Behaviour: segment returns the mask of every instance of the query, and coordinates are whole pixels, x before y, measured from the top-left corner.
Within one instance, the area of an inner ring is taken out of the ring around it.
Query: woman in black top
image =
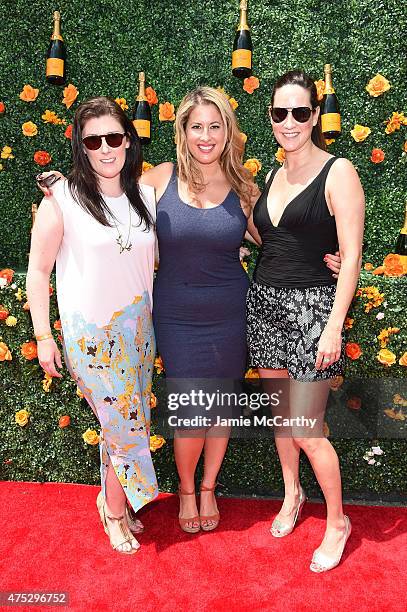
[[[248,298],[248,340],[251,365],[258,368],[262,379],[286,378],[284,400],[274,412],[274,416],[295,418],[290,428],[277,427],[276,444],[282,466],[285,488],[284,503],[271,528],[274,537],[282,537],[292,532],[306,497],[299,483],[299,457],[301,448],[307,454],[322,490],[327,504],[327,523],[324,539],[314,554],[310,567],[313,572],[323,572],[338,565],[351,529],[349,518],[343,514],[339,463],[335,450],[323,433],[324,414],[329,390],[329,379],[341,373],[342,363],[343,324],[354,293],[360,271],[364,216],[364,194],[356,171],[348,160],[334,157],[327,153],[321,129],[316,89],[313,80],[301,71],[290,71],[277,80],[272,93],[270,115],[275,138],[285,151],[285,161],[283,167],[271,171],[266,180],[266,188],[254,207],[253,218],[262,246]],[[324,253],[336,251],[338,244],[342,263],[337,283],[323,263]],[[308,427],[304,427],[304,416],[308,419]]]

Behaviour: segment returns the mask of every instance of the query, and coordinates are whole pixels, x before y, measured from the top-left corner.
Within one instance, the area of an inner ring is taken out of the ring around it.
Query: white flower
[[[11,287],[13,290],[17,288],[17,286],[14,282],[11,286]]]
[[[6,286],[7,284],[7,280],[4,278],[0,278],[0,288],[2,288]]]
[[[379,447],[381,446],[376,446],[378,447],[372,447],[373,454],[376,455],[382,455],[384,451]]]
[[[378,462],[377,460],[376,464],[377,466],[381,466],[381,462]]]
[[[369,465],[372,465],[376,463],[375,459],[369,459],[368,462]]]
[[[370,450],[371,451],[367,451],[366,455],[369,457],[373,457],[374,456],[374,452]]]
[[[383,312],[379,312],[376,316],[376,319],[381,320],[383,319],[385,315],[384,314]]]
[[[387,301],[384,301],[382,304],[384,308],[387,308]]]

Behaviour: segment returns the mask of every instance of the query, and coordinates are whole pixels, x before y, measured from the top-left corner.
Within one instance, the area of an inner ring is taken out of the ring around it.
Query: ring
[[[330,358],[326,357],[324,357],[323,361],[325,362],[329,362],[330,360]]]

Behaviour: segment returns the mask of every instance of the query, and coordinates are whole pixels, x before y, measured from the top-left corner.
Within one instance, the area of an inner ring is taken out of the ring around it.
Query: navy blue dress
[[[248,224],[235,191],[230,191],[223,203],[211,209],[199,209],[182,202],[179,196],[175,167],[166,190],[158,203],[156,225],[160,257],[159,269],[154,283],[153,302],[153,318],[158,350],[163,360],[167,378],[243,378],[246,366],[246,297],[249,281],[239,259],[239,249]]]

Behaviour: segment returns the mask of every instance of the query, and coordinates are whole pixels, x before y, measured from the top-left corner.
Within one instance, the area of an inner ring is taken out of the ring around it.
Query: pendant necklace
[[[130,201],[128,201],[129,211],[129,223],[127,237],[125,243],[123,241],[123,237],[116,223],[115,217],[113,215],[113,221],[119,237],[115,239],[118,245],[120,250],[120,255],[125,251],[130,251],[132,248],[132,244],[129,239],[130,239],[131,223],[131,206]]]

